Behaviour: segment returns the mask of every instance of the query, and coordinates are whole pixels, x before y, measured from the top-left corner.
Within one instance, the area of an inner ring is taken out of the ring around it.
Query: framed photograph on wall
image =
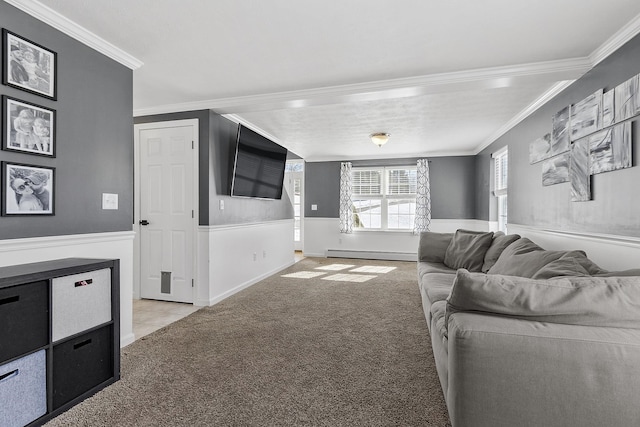
[[[23,152],[33,154],[55,157],[56,111],[40,106],[6,96],[2,96],[3,114],[2,122],[3,136],[3,143],[2,148],[6,150]]]
[[[2,162],[2,216],[54,215],[54,182],[55,168],[30,165],[7,162]]]
[[[3,67],[2,72],[3,84],[45,97],[53,100],[57,99],[56,89],[57,75],[57,53],[7,30],[3,28],[2,32],[3,38]]]

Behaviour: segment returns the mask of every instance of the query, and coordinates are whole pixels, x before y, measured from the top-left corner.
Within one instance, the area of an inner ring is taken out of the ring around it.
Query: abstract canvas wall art
[[[602,107],[601,128],[604,128],[613,125],[615,119],[614,100],[615,90],[611,90],[603,94],[602,101]]]
[[[639,87],[639,79],[637,75],[622,83],[615,88],[615,121],[619,122],[632,117],[638,112],[638,104],[640,101],[640,94],[638,93]]]
[[[542,176],[543,186],[553,185],[569,181],[569,173],[570,153],[565,153],[545,161],[542,165]]]
[[[567,106],[554,115],[552,122],[551,155],[553,156],[560,154],[569,150],[569,146],[570,140],[569,136],[570,130],[569,126],[570,124],[570,115],[571,107]]]
[[[596,174],[625,168],[632,167],[631,147],[632,145],[631,134],[631,122],[626,122],[621,124],[589,136],[590,174]]]
[[[588,138],[582,138],[571,145],[571,159],[569,169],[569,175],[571,183],[571,201],[589,201],[591,196],[590,188],[589,149],[589,142]]]
[[[571,130],[571,140],[573,141],[596,131],[601,128],[600,124],[601,118],[601,113],[603,90],[601,89],[579,102],[573,105],[571,109],[571,118],[570,122]]]
[[[552,134],[548,133],[542,137],[537,139],[529,144],[529,156],[530,164],[536,163],[551,157],[551,135]]]

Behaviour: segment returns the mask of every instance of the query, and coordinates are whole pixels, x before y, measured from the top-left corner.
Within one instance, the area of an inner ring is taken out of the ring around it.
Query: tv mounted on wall
[[[266,199],[281,199],[287,153],[287,149],[244,126],[238,125],[236,148],[230,196]]]

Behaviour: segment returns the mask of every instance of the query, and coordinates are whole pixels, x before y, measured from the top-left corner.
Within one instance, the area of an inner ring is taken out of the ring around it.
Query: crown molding
[[[50,8],[35,0],[3,0],[7,3],[62,32],[101,53],[133,70],[140,68],[143,64],[143,62],[112,44],[101,38],[85,28],[67,18]]]
[[[265,94],[204,100],[194,102],[169,104],[146,108],[134,109],[134,116],[139,116],[208,109],[213,110],[220,114],[236,114],[277,109],[295,108],[342,103],[351,103],[465,90],[497,88],[512,85],[515,79],[541,79],[557,81],[577,78],[590,69],[591,65],[587,58],[574,58],[566,60],[561,60],[478,69],[361,83]]]
[[[593,66],[597,65],[629,41],[638,34],[640,33],[640,14],[639,14],[624,26],[604,43],[590,54],[588,58]]]

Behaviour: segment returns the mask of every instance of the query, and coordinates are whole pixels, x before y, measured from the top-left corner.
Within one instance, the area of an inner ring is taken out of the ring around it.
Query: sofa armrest
[[[479,313],[459,312],[448,316],[448,380],[447,403],[453,426],[543,426],[581,427],[611,425],[635,425],[640,418],[640,407],[637,403],[637,397],[640,392],[640,375],[636,372],[640,362],[640,330],[605,327],[556,324]]]
[[[453,233],[420,232],[420,235],[418,251],[418,261],[436,263],[444,263],[444,260],[447,249],[454,235]]]

